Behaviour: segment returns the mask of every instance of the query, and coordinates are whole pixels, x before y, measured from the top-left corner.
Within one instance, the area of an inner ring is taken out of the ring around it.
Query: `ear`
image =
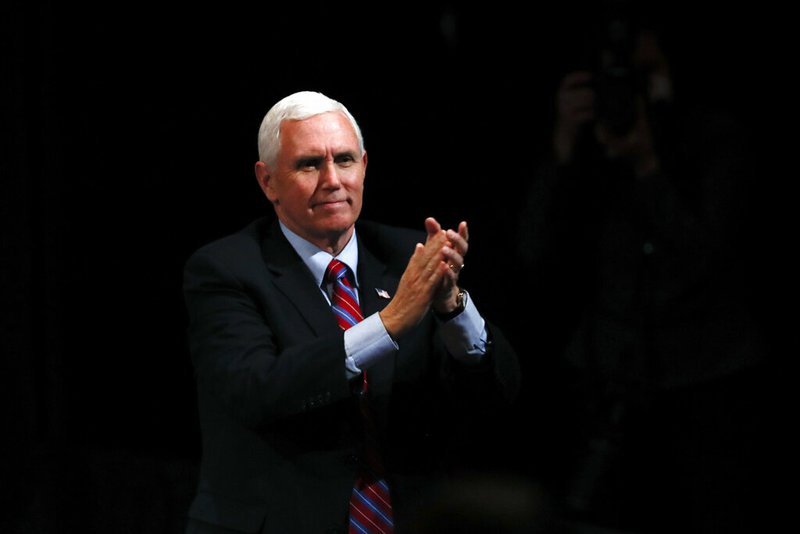
[[[265,195],[271,203],[278,203],[278,198],[277,193],[274,188],[272,182],[272,177],[271,172],[264,162],[258,160],[255,164],[255,174],[259,185]]]
[[[362,165],[362,172],[363,174],[362,179],[362,183],[365,181],[366,177],[366,170],[368,162],[367,152],[365,150],[362,155],[361,161]]]

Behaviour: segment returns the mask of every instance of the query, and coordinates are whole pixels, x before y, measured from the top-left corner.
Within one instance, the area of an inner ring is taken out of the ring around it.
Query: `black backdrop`
[[[191,371],[183,335],[185,323],[180,290],[182,264],[194,247],[233,230],[270,209],[254,181],[255,137],[262,116],[274,101],[294,90],[317,89],[344,102],[361,122],[370,156],[364,216],[418,228],[429,214],[451,225],[464,218],[471,222],[477,273],[498,269],[507,253],[519,189],[545,149],[553,90],[564,61],[575,51],[572,26],[584,24],[594,3],[576,1],[527,7],[504,1],[468,7],[446,2],[407,2],[365,7],[343,3],[250,6],[149,3],[86,5],[13,1],[2,6],[3,150],[0,198],[2,233],[2,394],[4,407],[1,484],[5,492],[0,528],[3,532],[179,532],[192,490],[199,442]],[[767,120],[782,105],[772,97],[775,50],[771,38],[781,16],[762,6],[737,9],[670,2],[662,16],[682,28],[674,49],[685,63],[680,75],[702,97],[712,96],[756,130],[772,131]],[[765,164],[764,238],[755,263],[769,263],[782,245],[779,236],[781,184]],[[484,311],[502,318],[515,300],[524,305],[524,293],[498,296],[485,286]],[[775,335],[786,325],[777,311],[768,311],[764,321]],[[757,135],[765,162],[773,159],[771,141]],[[768,289],[782,286],[780,276],[770,279]]]

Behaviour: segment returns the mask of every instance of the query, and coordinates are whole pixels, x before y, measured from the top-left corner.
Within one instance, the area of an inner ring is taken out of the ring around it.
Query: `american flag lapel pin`
[[[388,292],[384,289],[379,288],[375,288],[376,291],[378,296],[385,299],[390,299],[390,296]]]

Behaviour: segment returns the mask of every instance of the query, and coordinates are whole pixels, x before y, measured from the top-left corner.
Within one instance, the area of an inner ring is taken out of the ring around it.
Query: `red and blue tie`
[[[350,511],[349,534],[388,534],[393,532],[393,520],[390,496],[378,450],[376,438],[377,434],[368,402],[368,391],[367,372],[363,371],[359,398],[365,432],[365,457],[366,463],[354,485],[350,502]],[[334,285],[331,300],[333,310],[342,329],[346,330],[363,319],[355,290],[349,278],[349,268],[343,263],[333,258],[325,272],[325,280]]]

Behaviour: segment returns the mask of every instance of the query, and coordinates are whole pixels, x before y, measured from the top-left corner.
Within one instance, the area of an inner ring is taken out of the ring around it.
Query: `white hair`
[[[355,119],[343,104],[326,96],[322,93],[311,91],[300,91],[285,97],[272,106],[263,119],[258,132],[258,151],[260,160],[270,166],[274,166],[280,147],[280,127],[282,122],[286,120],[303,120],[322,113],[331,112],[341,112],[346,116],[354,128],[362,155],[364,151],[364,143],[361,131]]]

